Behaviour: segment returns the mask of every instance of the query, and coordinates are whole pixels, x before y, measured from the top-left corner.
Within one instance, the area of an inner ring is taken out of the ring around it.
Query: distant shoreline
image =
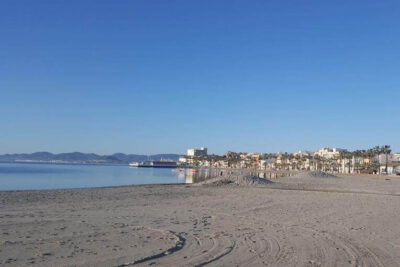
[[[26,164],[43,164],[62,165],[93,165],[112,166],[129,166],[129,164],[127,163],[97,163],[89,162],[91,163],[81,162],[61,162],[43,161],[0,161],[0,163],[7,163]]]

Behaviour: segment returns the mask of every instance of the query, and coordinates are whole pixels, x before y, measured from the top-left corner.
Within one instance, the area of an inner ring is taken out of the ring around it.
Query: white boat
[[[177,162],[173,161],[166,161],[163,160],[159,161],[148,161],[141,163],[140,163],[138,167],[142,167],[159,168],[176,168],[178,167]]]
[[[162,160],[160,161],[151,161],[137,162],[133,162],[128,165],[131,167],[140,167],[157,168],[176,168],[178,167],[177,162],[173,161],[166,160]]]

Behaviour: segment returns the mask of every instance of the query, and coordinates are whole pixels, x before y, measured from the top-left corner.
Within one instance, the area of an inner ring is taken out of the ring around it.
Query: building
[[[206,157],[207,155],[207,148],[203,148],[203,147],[199,149],[188,149],[187,152],[187,156],[190,157]]]
[[[340,156],[341,153],[347,152],[347,150],[346,149],[334,148],[322,148],[314,153],[314,156],[318,156],[323,158],[330,159]]]
[[[276,160],[275,158],[266,158],[268,159],[263,159],[259,161],[259,169],[265,170],[269,169],[273,169],[274,165],[274,164]]]
[[[266,162],[262,162],[261,164],[261,160],[264,160],[266,157],[267,156],[263,153],[254,153],[250,154],[250,156],[253,167],[259,168],[263,163],[263,167],[264,166]]]
[[[241,157],[239,158],[243,160],[246,159],[248,156],[248,154],[243,152],[241,153],[240,153],[239,157]]]
[[[392,156],[392,162],[396,163],[400,163],[400,153],[394,153]]]
[[[391,175],[400,175],[400,163],[390,163],[386,164],[381,164],[379,170],[381,174],[383,173]]]
[[[180,156],[178,160],[178,161],[180,164],[184,164],[187,163],[187,158],[184,156]]]
[[[312,152],[308,151],[304,151],[300,150],[300,151],[293,153],[293,156],[298,157],[307,157],[312,155]]]

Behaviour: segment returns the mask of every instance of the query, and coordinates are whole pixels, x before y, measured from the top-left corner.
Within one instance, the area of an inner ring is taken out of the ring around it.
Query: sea
[[[191,183],[199,177],[207,177],[211,173],[203,173],[199,174],[189,169],[178,171],[174,169],[166,168],[133,168],[126,165],[97,165],[75,164],[55,164],[33,163],[0,163],[0,191],[19,190],[65,189],[70,188],[81,188],[130,185],[155,184],[174,184]]]

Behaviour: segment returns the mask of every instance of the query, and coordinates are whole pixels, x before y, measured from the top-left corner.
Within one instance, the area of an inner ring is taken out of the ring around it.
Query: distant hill
[[[177,161],[180,155],[176,154],[168,154],[144,155],[117,153],[110,155],[99,155],[92,153],[86,153],[76,152],[55,154],[47,152],[37,152],[30,154],[8,154],[0,155],[0,161],[13,162],[18,161],[41,162],[55,162],[78,163],[118,164],[127,164],[131,162],[137,162],[149,160],[172,160]]]

